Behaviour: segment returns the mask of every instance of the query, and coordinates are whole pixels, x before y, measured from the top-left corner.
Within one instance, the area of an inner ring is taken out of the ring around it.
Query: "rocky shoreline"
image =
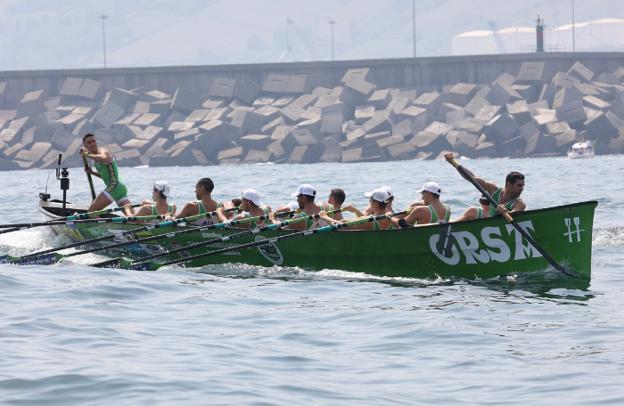
[[[347,69],[342,78],[324,86],[309,87],[306,74],[269,73],[260,84],[249,78],[217,78],[212,80],[207,92],[180,86],[171,94],[155,88],[107,88],[98,80],[67,76],[56,95],[44,88],[17,96],[9,91],[11,82],[0,82],[0,170],[55,167],[60,152],[64,157],[63,166],[82,166],[78,153],[83,133],[95,132],[100,144],[110,149],[121,166],[179,166],[269,162],[280,163],[357,162],[437,158],[447,150],[472,158],[562,156],[575,141],[592,140],[597,154],[619,154],[624,152],[624,66],[609,72],[594,72],[578,61],[565,70],[551,73],[546,61],[520,62],[490,83],[463,83],[413,88],[383,88],[376,85],[370,68]]]

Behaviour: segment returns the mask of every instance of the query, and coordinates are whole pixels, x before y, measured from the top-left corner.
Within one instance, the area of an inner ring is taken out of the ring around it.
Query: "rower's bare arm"
[[[511,212],[514,212],[523,211],[526,209],[526,205],[521,199],[517,199],[512,208]]]
[[[227,216],[226,216],[224,207],[218,207],[216,211],[219,222],[224,222],[228,220]],[[236,219],[237,216],[233,218]]]
[[[85,155],[96,162],[105,163],[103,164],[108,164],[112,162],[112,155],[109,150],[108,150],[104,148],[98,148],[98,153],[94,154],[89,153]]]
[[[174,217],[178,218],[182,218],[194,215],[198,213],[197,205],[193,202],[190,202],[186,204],[185,205],[181,211]]]
[[[363,214],[361,211],[351,204],[349,204],[342,207],[342,212],[347,211],[353,213],[355,216],[360,217],[364,216],[364,212]]]
[[[131,216],[135,215],[134,212],[132,205],[129,203],[128,203],[124,205],[124,214],[127,216]]]
[[[471,220],[476,218],[477,216],[477,208],[475,207],[470,207],[470,208],[466,210],[462,216],[455,220],[451,220],[454,222],[458,222]]]

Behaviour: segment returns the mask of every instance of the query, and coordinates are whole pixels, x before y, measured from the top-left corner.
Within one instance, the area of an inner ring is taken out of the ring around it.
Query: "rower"
[[[523,174],[514,171],[509,173],[506,177],[505,182],[505,188],[500,188],[495,184],[473,175],[470,171],[464,168],[492,197],[497,204],[490,206],[488,214],[490,217],[498,213],[501,214],[505,211],[511,213],[526,210],[526,205],[520,197],[525,184],[525,178]],[[456,164],[453,153],[446,153],[445,158],[450,164]]]
[[[440,201],[441,187],[435,182],[426,182],[418,192],[422,194],[422,205],[418,203],[412,205],[411,212],[407,215],[400,219],[392,217],[390,221],[396,226],[405,227],[418,224],[440,223],[449,222],[451,211],[448,205],[444,204]],[[388,216],[393,213],[387,212]]]
[[[394,196],[392,192],[392,189],[388,186],[384,185],[377,189],[387,192],[390,197],[386,205],[386,211],[389,211],[394,213],[394,208],[393,210],[392,204],[394,200]],[[363,215],[371,215],[374,211],[373,207],[369,203],[369,206],[365,210]],[[369,197],[370,198],[372,194],[372,192],[367,192],[366,194],[365,192],[365,197]],[[360,216],[362,215],[361,213]]]
[[[214,189],[214,182],[209,178],[201,178],[197,183],[195,187],[195,193],[198,200],[186,203],[182,210],[172,218],[182,218],[212,212],[223,206],[223,204],[212,199],[211,194]],[[206,225],[213,224],[219,221],[218,216],[215,214],[197,220],[193,223],[196,225]]]
[[[342,212],[349,212],[353,213],[357,216],[361,216],[363,214],[356,208],[350,204],[343,205],[346,198],[346,194],[343,189],[339,188],[333,188],[330,192],[327,203],[323,203],[321,206],[322,210],[326,212],[335,211],[327,215],[337,220],[343,220]]]
[[[130,204],[126,204],[124,207],[124,211],[127,216],[137,216],[160,215],[166,217],[175,215],[176,205],[168,203],[167,199],[171,197],[171,189],[169,183],[165,181],[159,181],[154,183],[152,193],[152,197],[153,201],[146,200],[135,212]]]
[[[238,220],[251,217],[264,216],[268,216],[271,211],[270,207],[262,204],[260,195],[255,189],[247,189],[242,192],[240,208],[241,208],[242,212],[233,217],[232,221]],[[270,221],[267,219],[258,219],[236,225],[237,227],[248,228],[254,228],[263,226]],[[226,222],[228,219],[224,207],[217,208],[217,213],[220,222]]]
[[[474,206],[469,208],[465,211],[461,217],[453,221],[465,221],[477,219],[483,219],[489,217],[490,205],[490,201],[485,196],[481,196],[479,199],[480,206],[478,207]]]
[[[291,196],[297,198],[297,201],[299,212],[294,215],[293,219],[301,217],[313,216],[319,213],[323,209],[315,203],[316,191],[312,185],[308,184],[301,184],[296,191]],[[286,229],[299,230],[303,230],[316,228],[320,225],[318,221],[309,218],[305,221],[299,221],[287,226]]]
[[[85,167],[85,172],[98,177],[102,179],[106,187],[92,202],[88,208],[88,212],[97,211],[103,209],[115,201],[120,207],[131,203],[127,196],[127,189],[120,179],[116,161],[111,152],[107,148],[98,147],[95,135],[91,133],[87,133],[83,138],[83,146],[80,150],[80,154],[93,161],[96,171],[94,171],[88,166]]]
[[[369,197],[370,204],[369,208],[371,209],[368,215],[358,217],[356,221],[363,218],[367,218],[371,215],[376,216],[382,215],[387,212],[389,203],[391,199],[391,195],[384,189],[379,188],[373,191],[365,193],[365,197]],[[348,228],[351,230],[359,230],[376,231],[392,229],[394,226],[388,218],[383,218],[383,219],[356,224]],[[325,212],[321,212],[319,217],[330,224],[337,224],[343,222],[330,218]]]

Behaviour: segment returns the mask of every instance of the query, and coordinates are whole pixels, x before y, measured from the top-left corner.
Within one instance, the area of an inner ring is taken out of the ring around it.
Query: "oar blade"
[[[24,265],[50,265],[56,263],[64,257],[60,254],[54,253],[39,255],[34,257],[20,258],[14,258],[11,262],[15,264]]]

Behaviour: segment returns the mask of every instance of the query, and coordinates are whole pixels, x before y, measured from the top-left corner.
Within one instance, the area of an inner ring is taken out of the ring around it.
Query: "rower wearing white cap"
[[[152,197],[153,201],[146,200],[135,212],[130,204],[125,204],[124,209],[127,216],[143,216],[152,215],[171,216],[175,214],[176,209],[176,205],[168,203],[167,199],[171,197],[171,189],[169,183],[165,181],[159,181],[154,183],[152,193]]]
[[[296,197],[299,211],[293,218],[312,216],[317,214],[323,209],[315,203],[316,191],[312,185],[308,184],[301,184],[296,191],[290,196]],[[300,221],[291,224],[286,228],[296,230],[303,230],[315,228],[319,226],[319,222],[312,219],[308,219],[305,221]]]
[[[426,182],[419,191],[422,195],[422,205],[413,205],[409,214],[402,219],[392,218],[391,221],[394,225],[405,227],[417,224],[425,224],[443,222],[449,222],[451,211],[448,205],[443,204],[440,200],[441,188],[436,182]]]
[[[389,196],[389,199],[386,205],[386,211],[389,211],[394,213],[394,208],[393,210],[392,204],[394,200],[394,196],[390,187],[386,185],[384,185],[377,189],[387,192]],[[373,210],[372,205],[369,205],[369,206],[364,212],[365,215],[369,215],[373,214],[374,208]],[[365,196],[370,198],[372,193],[373,192],[369,192],[365,194]]]
[[[231,219],[233,221],[251,217],[268,216],[271,211],[271,207],[263,205],[259,193],[253,189],[247,189],[242,192],[240,208],[242,212]],[[237,227],[248,228],[254,228],[265,225],[269,222],[268,219],[257,219],[249,222],[238,224]],[[224,207],[217,208],[217,214],[221,222],[224,222],[228,220]]]
[[[365,218],[371,215],[375,216],[382,215],[387,212],[388,203],[390,202],[391,196],[386,189],[379,188],[370,192],[365,193],[365,197],[369,197],[370,203],[370,212]],[[378,220],[354,225],[348,228],[350,229],[377,231],[395,228],[389,219]],[[340,221],[333,219],[323,212],[321,212],[320,217],[328,223],[333,224],[341,223]]]

